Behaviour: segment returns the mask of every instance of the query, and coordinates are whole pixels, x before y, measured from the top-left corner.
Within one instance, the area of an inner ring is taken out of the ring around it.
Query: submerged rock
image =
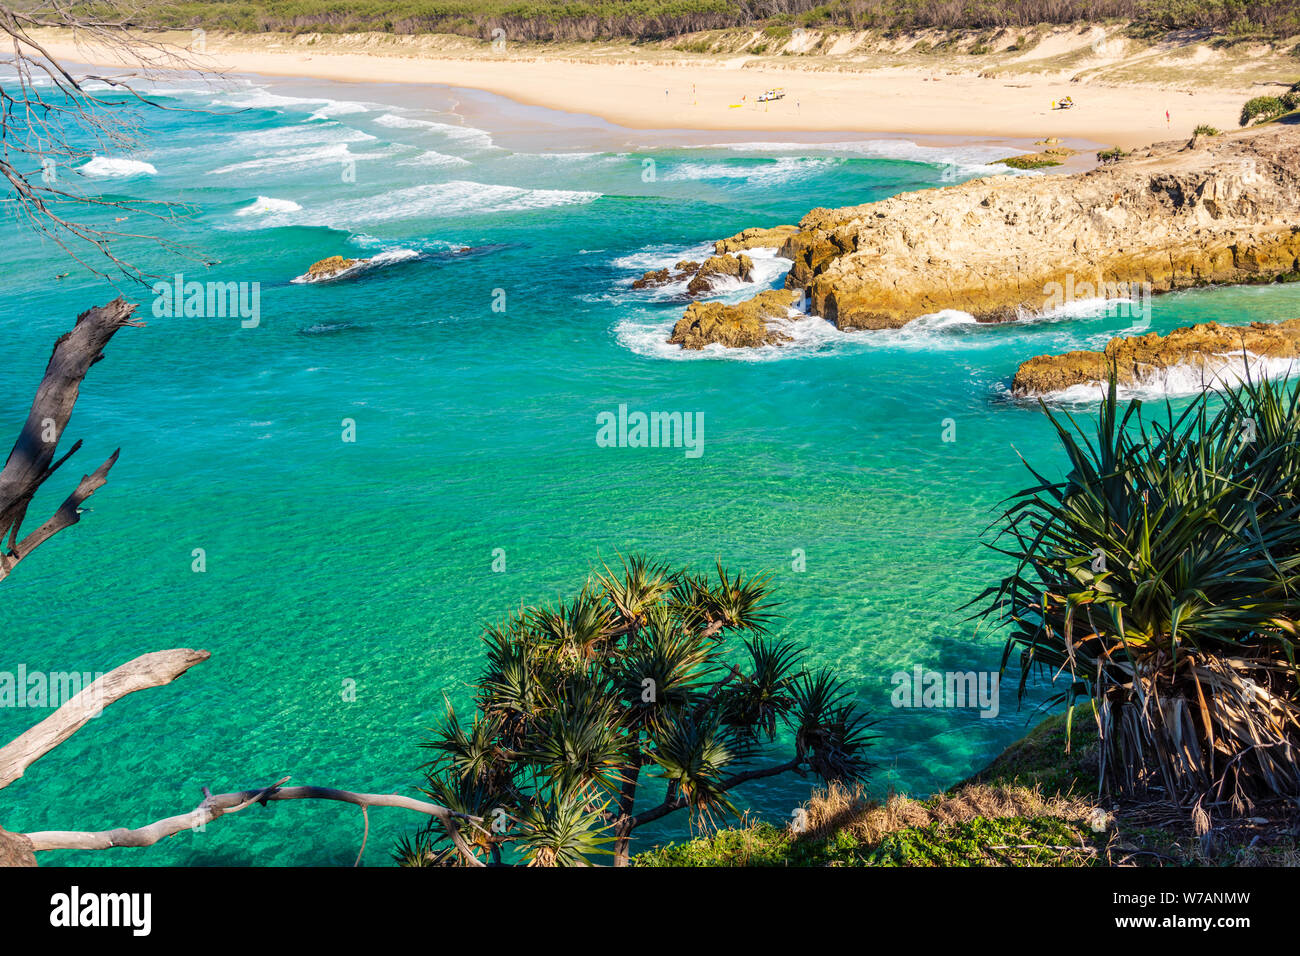
[[[328,281],[363,267],[371,260],[365,259],[351,259],[336,255],[314,262],[303,275],[296,277],[293,281],[298,283]]]
[[[786,290],[767,290],[748,300],[735,304],[712,302],[695,302],[688,307],[684,316],[676,323],[668,342],[690,350],[699,350],[710,344],[720,344],[729,348],[755,347],[789,341],[789,335],[767,326],[770,319],[787,317],[789,308],[798,300],[800,294]]]
[[[1107,381],[1112,362],[1120,385],[1138,384],[1170,368],[1184,366],[1210,369],[1245,352],[1252,356],[1271,358],[1300,358],[1300,318],[1277,323],[1254,322],[1244,326],[1227,326],[1212,322],[1176,329],[1163,336],[1156,334],[1112,338],[1103,351],[1074,351],[1059,355],[1042,355],[1022,363],[1014,376],[1011,390],[1020,397],[1046,395],[1079,385],[1099,384]]]

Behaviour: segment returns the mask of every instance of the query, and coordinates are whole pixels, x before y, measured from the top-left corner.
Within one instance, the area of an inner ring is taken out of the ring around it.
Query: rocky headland
[[[1156,144],[1089,171],[1071,175],[995,176],[851,207],[812,210],[794,227],[745,231],[715,244],[718,252],[731,252],[749,242],[780,245],[780,255],[793,260],[785,288],[805,294],[808,311],[846,330],[886,330],[946,309],[966,310],[980,322],[1003,322],[1059,306],[1062,289],[1080,290],[1079,298],[1104,297],[1107,288],[1140,286],[1157,293],[1204,285],[1267,281],[1300,273],[1300,128],[1276,125],[1187,142]],[[758,337],[738,331],[753,315],[743,304],[711,310],[710,339],[722,344],[749,343]],[[668,341],[683,339],[683,322],[705,334],[689,309]]]

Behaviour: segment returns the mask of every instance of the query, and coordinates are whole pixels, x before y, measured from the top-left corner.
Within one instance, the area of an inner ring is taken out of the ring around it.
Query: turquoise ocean
[[[150,87],[162,110],[141,109],[138,147],[103,151],[65,180],[107,198],[189,203],[188,216],[163,224],[133,212],[122,228],[159,233],[190,248],[191,259],[144,243],[123,247],[142,268],[167,280],[258,284],[257,327],[231,317],[155,315],[151,286],[96,278],[10,217],[0,228],[3,353],[0,422],[8,442],[22,423],[54,341],[82,310],[124,293],[148,325],[121,331],[88,376],[66,437],[87,443],[36,499],[31,522],[53,511],[75,482],[120,446],[122,458],[78,525],[39,549],[0,588],[0,670],[105,672],[143,652],[171,647],[205,647],[213,656],[176,682],[120,700],[0,795],[0,824],[12,831],[130,827],[194,808],[205,785],[215,792],[292,782],[414,794],[426,754],[417,746],[448,700],[467,709],[481,661],[480,629],[512,608],[571,595],[594,565],[635,551],[680,564],[771,572],[783,615],[776,628],[845,678],[880,721],[871,790],[929,793],[973,773],[1041,716],[1043,684],[1020,706],[1010,678],[997,713],[891,708],[892,674],[913,669],[997,670],[1002,641],[977,630],[961,607],[1007,568],[979,539],[1002,499],[1030,482],[1018,455],[1053,475],[1064,465],[1041,409],[1008,399],[1007,386],[1020,360],[1045,352],[1100,346],[1135,320],[1088,306],[991,328],[949,311],[884,334],[843,334],[815,317],[791,324],[791,345],[749,352],[685,354],[663,341],[684,307],[680,289],[630,290],[641,272],[706,255],[712,240],[748,227],[795,222],[812,207],[848,205],[1000,171],[986,164],[1007,149],[855,135],[798,136],[628,130],[467,90],[242,78],[217,87],[177,79]],[[298,803],[252,808],[149,849],[47,854],[45,863],[77,865],[351,864],[362,832],[355,807]],[[1186,292],[1154,299],[1150,327],[1300,316],[1300,287],[1274,286]],[[692,459],[679,448],[599,448],[596,416],[627,409],[703,414],[703,455]],[[813,783],[793,776],[749,784],[739,801],[759,818],[786,820]],[[366,863],[378,866],[417,819],[401,810],[373,811]],[[341,282],[309,285],[290,281],[329,255],[378,258],[374,267]],[[48,712],[0,707],[0,740],[14,737]],[[681,815],[639,834],[643,845],[689,834]],[[757,252],[760,284],[779,287],[787,262]],[[1082,401],[1070,410],[1086,421],[1096,407]]]

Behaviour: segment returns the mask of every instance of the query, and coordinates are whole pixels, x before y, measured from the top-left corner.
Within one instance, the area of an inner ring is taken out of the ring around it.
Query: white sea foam
[[[672,266],[679,261],[684,260],[701,261],[713,252],[713,243],[704,243],[686,248],[668,244],[659,244],[645,247],[638,251],[612,260],[611,265],[616,268],[629,270],[638,274],[629,278],[635,278],[646,271]]]
[[[401,161],[396,165],[405,166],[446,167],[451,166],[467,166],[472,165],[470,161],[461,157],[433,150],[427,150],[408,160]]]
[[[346,160],[359,161],[389,158],[393,155],[393,150],[380,150],[363,153],[354,153],[349,150],[347,143],[332,143],[327,145],[268,156],[229,165],[211,171],[209,175],[225,175],[233,173],[254,173],[272,170],[299,169],[329,163],[338,163]]]
[[[270,109],[281,110],[298,108],[311,110],[315,113],[325,113],[330,116],[369,110],[368,104],[333,99],[325,97],[295,97],[274,93],[264,88],[256,87],[251,89],[224,94],[213,100],[211,105],[236,107],[243,109]]]
[[[1291,376],[1300,371],[1300,363],[1291,358],[1279,358],[1239,353],[1206,357],[1204,364],[1181,364],[1153,371],[1133,384],[1117,387],[1117,396],[1122,399],[1158,400],[1194,395],[1209,389],[1218,390],[1237,387],[1246,382]],[[1046,394],[1044,398],[1064,404],[1085,404],[1099,402],[1104,398],[1108,387],[1105,383],[1097,382],[1073,386]]]
[[[377,125],[398,129],[419,129],[434,132],[476,148],[492,148],[494,144],[490,134],[481,129],[422,119],[391,113],[385,113],[374,120]]]
[[[806,299],[789,310],[785,318],[773,318],[767,323],[790,337],[786,342],[754,349],[748,348],[735,349],[713,344],[700,351],[687,351],[666,341],[681,312],[674,312],[670,318],[659,316],[624,319],[615,329],[616,338],[625,348],[649,357],[682,360],[709,358],[739,361],[771,361],[820,354],[837,354],[848,349],[887,348],[926,351],[953,348],[967,348],[979,342],[979,336],[971,337],[979,323],[967,312],[948,310],[916,318],[899,329],[844,331],[822,317],[806,314]],[[723,300],[752,297],[755,287],[747,284],[738,294],[723,295]]]
[[[316,110],[309,116],[309,120],[321,120],[341,116],[369,112],[369,107],[363,103],[347,101],[331,101],[326,105]]]
[[[302,206],[291,200],[259,196],[255,202],[238,210],[235,214],[239,216],[266,215],[270,214],[294,212],[301,210]]]
[[[786,153],[801,157],[809,157],[824,152],[841,155],[846,154],[870,158],[906,161],[944,167],[952,167],[963,176],[977,175],[1012,174],[1020,172],[992,161],[1024,152],[1018,149],[996,146],[977,145],[949,146],[926,146],[906,140],[887,139],[822,143],[764,142],[728,143],[688,147],[695,148],[722,149],[747,153]]]
[[[148,162],[119,157],[96,156],[76,170],[84,175],[100,178],[125,178],[143,174],[156,175],[158,170]]]
[[[274,148],[318,144],[355,143],[376,140],[376,137],[363,131],[342,126],[335,123],[304,123],[285,125],[241,133],[236,142],[241,149],[256,148]]]
[[[568,190],[530,189],[512,186],[484,184],[471,181],[451,181],[444,183],[431,183],[395,190],[377,196],[340,200],[316,209],[293,214],[292,224],[329,226],[350,229],[366,224],[432,217],[446,217],[544,209],[552,207],[588,203],[600,197],[600,193]]]
[[[661,178],[666,181],[695,180],[740,180],[755,186],[775,186],[810,175],[842,163],[841,158],[781,157],[772,161],[752,162],[742,164],[723,162],[686,163],[670,168]]]

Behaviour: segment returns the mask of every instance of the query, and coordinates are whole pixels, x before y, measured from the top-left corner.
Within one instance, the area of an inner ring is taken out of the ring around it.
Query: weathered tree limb
[[[193,666],[209,658],[210,654],[206,650],[173,649],[144,654],[124,664],[98,679],[62,705],[51,715],[0,749],[0,791],[21,777],[30,765],[70,737],[108,704],[137,691],[170,683]]]
[[[0,86],[0,191],[8,188],[7,205],[35,233],[49,239],[93,274],[106,277],[105,261],[131,279],[144,278],[140,270],[114,253],[116,243],[146,239],[168,251],[193,259],[191,252],[176,242],[131,227],[101,226],[81,214],[92,210],[120,212],[114,222],[147,217],[157,223],[190,215],[193,208],[160,200],[116,198],[86,191],[78,164],[100,152],[115,156],[128,152],[138,143],[140,120],[122,101],[123,94],[153,110],[185,110],[151,97],[142,82],[177,71],[213,82],[225,79],[202,52],[175,47],[160,36],[135,30],[136,3],[102,0],[93,9],[59,0],[30,0],[21,4],[0,1],[0,40],[7,45],[0,62],[13,72]],[[48,27],[69,29],[75,46],[85,51],[85,59],[122,65],[105,75],[76,73],[45,46],[33,31]]]
[[[117,451],[94,472],[85,476],[53,516],[25,538],[18,537],[31,500],[43,483],[81,446],[78,441],[64,457],[55,462],[54,455],[78,397],[80,385],[91,366],[103,357],[102,349],[121,327],[143,325],[133,317],[135,306],[119,298],[106,305],[91,309],[79,315],[72,331],[58,338],[26,421],[0,475],[0,582],[5,578],[22,559],[55,534],[79,521],[80,505],[103,484],[118,455]]]
[[[11,833],[0,827],[0,867],[33,867],[37,865],[31,841],[24,835]]]
[[[277,785],[269,788],[209,795],[192,811],[160,820],[136,829],[121,828],[96,832],[68,831],[47,831],[24,834],[35,852],[63,849],[95,850],[116,847],[146,847],[185,830],[196,830],[224,815],[237,812],[255,803],[264,805],[270,801],[313,799],[347,802],[364,808],[387,806],[413,810],[439,819],[446,827],[465,859],[476,866],[486,866],[472,854],[459,833],[460,824],[481,822],[480,818],[472,817],[433,803],[395,794],[360,793],[329,788],[305,786],[283,788]]]
[[[205,798],[194,810],[134,829],[124,828],[96,832],[74,831],[45,831],[19,835],[0,830],[0,865],[34,865],[34,852],[58,849],[103,849],[113,847],[146,847],[187,829],[197,829],[226,814],[237,812],[257,802],[264,806],[271,801],[311,799],[350,803],[362,807],[368,837],[368,807],[399,807],[435,817],[445,825],[459,851],[471,865],[482,866],[460,833],[460,826],[481,824],[481,819],[433,803],[397,794],[370,794],[320,787],[281,787],[288,777],[267,788],[213,795],[204,790]],[[104,675],[63,705],[50,716],[0,750],[0,790],[21,777],[28,767],[75,733],[106,706],[136,691],[167,684],[211,656],[204,650],[174,649],[144,654]]]

